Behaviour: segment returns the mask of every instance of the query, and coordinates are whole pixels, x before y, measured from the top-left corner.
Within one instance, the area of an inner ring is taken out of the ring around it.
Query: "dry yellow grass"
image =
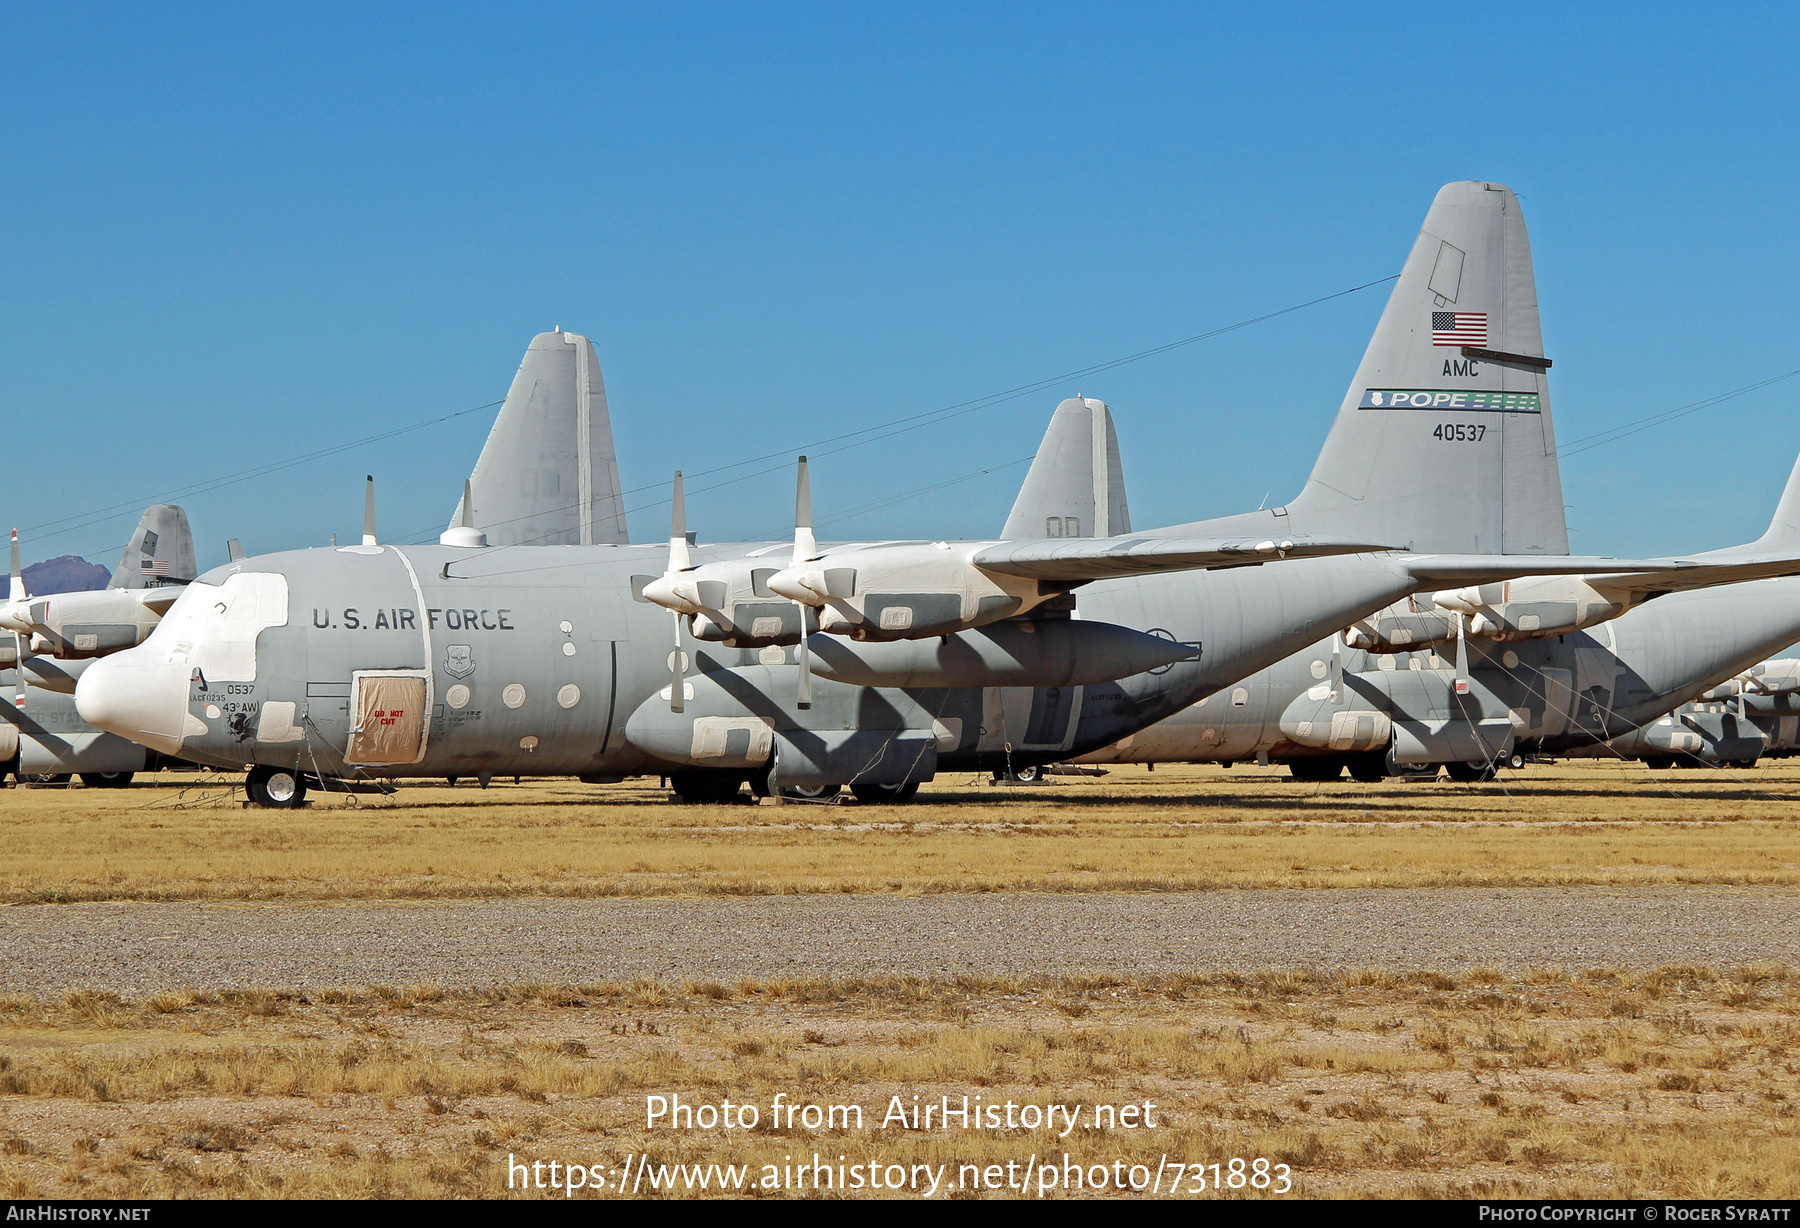
[[[1800,767],[1767,765],[1751,771],[1650,772],[1633,764],[1573,763],[1529,769],[1498,784],[1298,784],[1281,769],[1124,768],[1103,779],[1068,778],[1037,788],[995,788],[969,777],[940,777],[911,806],[672,806],[654,780],[599,787],[561,780],[478,788],[409,785],[392,798],[326,798],[302,811],[244,810],[232,800],[231,780],[163,774],[160,785],[122,791],[29,789],[0,792],[0,898],[12,903],[118,899],[308,899],[991,891],[1175,890],[1214,887],[1625,885],[1652,884],[1793,885],[1800,882]]]
[[[301,993],[165,994],[135,1002],[81,992],[56,1002],[0,998],[0,1197],[506,1196],[510,1156],[598,1167],[612,1180],[631,1156],[675,1164],[763,1165],[818,1153],[829,1162],[944,1165],[951,1195],[962,1165],[1024,1165],[1029,1155],[1156,1170],[1162,1157],[1228,1168],[1232,1156],[1289,1165],[1300,1196],[1791,1197],[1800,1191],[1800,980],[1787,968],[1668,968],[1647,972],[1296,975],[1292,973],[1139,979],[895,981],[523,986],[481,993],[387,988]],[[893,1096],[914,1097],[1086,1106],[1153,1102],[1158,1129],[912,1129],[876,1125]],[[761,1105],[758,1130],[646,1129],[645,1096],[680,1094],[690,1102]],[[778,1091],[801,1103],[861,1105],[864,1127],[769,1129],[768,1107]]]

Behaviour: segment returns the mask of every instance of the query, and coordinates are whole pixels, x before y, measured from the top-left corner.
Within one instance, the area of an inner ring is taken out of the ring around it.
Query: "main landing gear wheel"
[[[65,773],[58,774],[52,773],[26,773],[20,772],[15,774],[16,780],[22,784],[66,786],[72,779],[71,774]]]
[[[1453,781],[1461,783],[1479,783],[1493,780],[1497,773],[1495,765],[1489,763],[1471,762],[1451,762],[1444,765],[1447,773]]]
[[[852,784],[851,789],[858,801],[867,804],[902,804],[912,801],[920,786],[918,782],[907,782],[903,784],[882,784],[864,783]]]
[[[103,773],[97,772],[82,772],[80,778],[84,785],[91,788],[124,788],[131,784],[134,773],[126,772]]]
[[[1295,780],[1305,782],[1323,782],[1336,781],[1342,776],[1345,765],[1342,759],[1335,757],[1308,757],[1289,761],[1287,765],[1291,776]]]
[[[1388,775],[1387,755],[1385,751],[1368,751],[1347,756],[1347,765],[1352,778],[1362,783],[1375,783],[1386,779]]]
[[[305,779],[299,772],[289,769],[260,765],[251,769],[246,780],[246,790],[252,802],[264,808],[296,808],[303,803],[306,791]]]
[[[836,797],[841,790],[841,785],[796,786],[792,785],[782,786],[777,790],[771,786],[768,772],[753,773],[750,779],[752,791],[759,799],[779,794],[781,798],[811,801],[828,801]]]
[[[744,780],[743,776],[722,772],[696,771],[671,773],[668,780],[673,791],[689,804],[729,804],[737,798]]]

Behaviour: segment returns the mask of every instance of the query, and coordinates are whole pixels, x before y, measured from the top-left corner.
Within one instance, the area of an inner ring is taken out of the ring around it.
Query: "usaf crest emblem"
[[[445,672],[451,676],[459,679],[468,677],[475,668],[471,647],[467,645],[448,645],[446,651]]]

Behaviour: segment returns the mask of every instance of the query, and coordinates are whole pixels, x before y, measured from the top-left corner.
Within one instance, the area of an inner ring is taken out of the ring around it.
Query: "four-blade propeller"
[[[646,584],[643,589],[645,599],[671,610],[673,617],[673,650],[670,657],[671,682],[670,689],[671,712],[684,711],[684,658],[682,640],[682,619],[701,611],[697,585],[684,574],[691,570],[689,542],[687,537],[683,477],[681,471],[674,471],[673,496],[668,564],[663,575]]]

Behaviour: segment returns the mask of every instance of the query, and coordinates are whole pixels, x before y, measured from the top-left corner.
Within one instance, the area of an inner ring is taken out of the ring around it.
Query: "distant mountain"
[[[105,589],[111,577],[110,569],[87,562],[78,556],[69,555],[48,559],[22,568],[27,592],[33,596]]]

